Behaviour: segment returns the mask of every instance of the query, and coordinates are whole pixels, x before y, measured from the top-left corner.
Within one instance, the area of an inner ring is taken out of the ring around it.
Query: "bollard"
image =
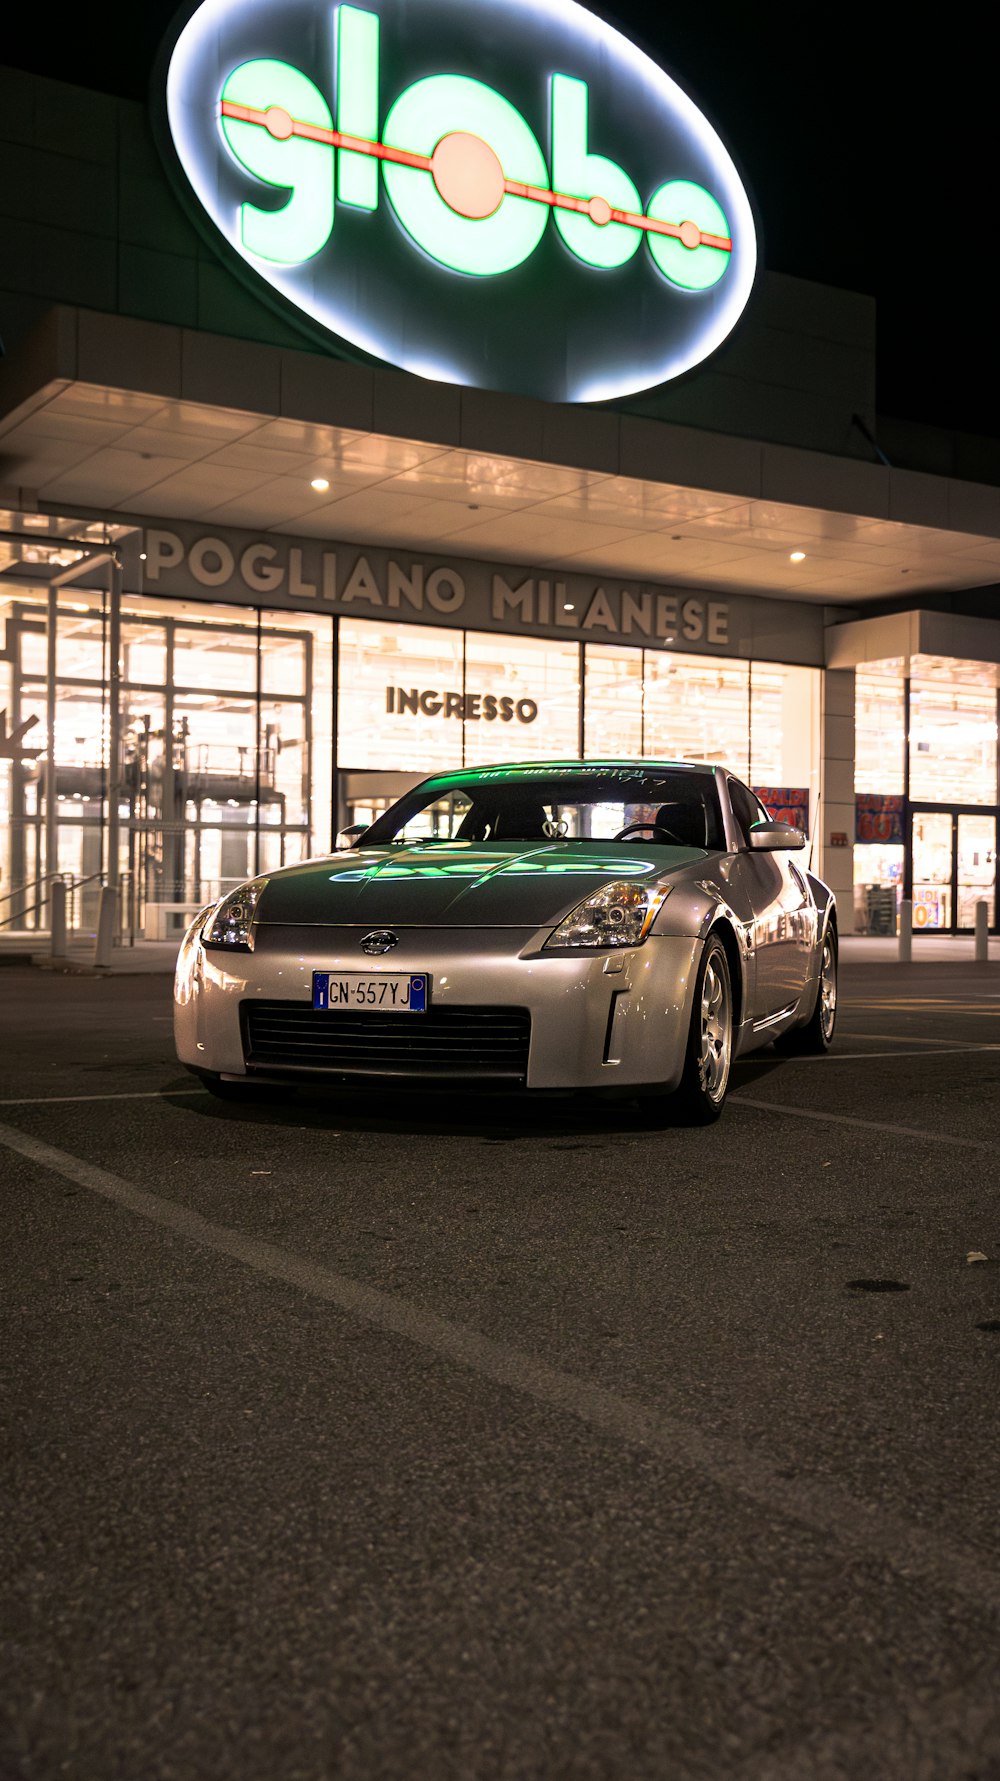
[[[986,962],[988,958],[988,903],[980,898],[975,905],[974,930],[974,958],[977,963]]]
[[[115,886],[106,885],[101,887],[100,893],[94,961],[95,968],[110,968],[114,936],[116,913],[117,891]]]
[[[50,954],[55,959],[62,959],[66,957],[67,939],[67,887],[64,880],[58,879],[52,882],[50,900]]]
[[[912,901],[904,898],[899,905],[898,952],[899,962],[910,963],[912,959]]]

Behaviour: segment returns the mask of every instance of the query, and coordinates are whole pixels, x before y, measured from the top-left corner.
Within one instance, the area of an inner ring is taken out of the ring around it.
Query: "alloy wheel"
[[[824,1040],[828,1043],[832,1037],[836,1017],[837,1001],[837,964],[835,947],[832,937],[829,933],[825,938],[822,957],[820,994],[821,1000],[821,1023]]]
[[[701,1007],[701,1037],[699,1073],[703,1091],[713,1103],[720,1101],[725,1092],[730,1068],[732,1043],[732,1015],[729,985],[717,959],[713,957],[709,960],[702,984]]]

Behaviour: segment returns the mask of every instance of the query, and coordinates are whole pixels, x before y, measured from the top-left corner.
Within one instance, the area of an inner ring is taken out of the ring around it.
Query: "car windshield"
[[[622,838],[647,845],[684,846],[720,851],[725,846],[721,813],[713,774],[681,767],[534,769],[529,767],[440,776],[414,789],[375,821],[362,838],[362,846],[417,843],[541,842],[564,839],[603,843]]]

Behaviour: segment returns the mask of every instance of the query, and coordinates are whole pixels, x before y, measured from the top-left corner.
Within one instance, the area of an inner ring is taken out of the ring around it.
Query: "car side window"
[[[767,813],[752,792],[740,782],[730,778],[727,783],[732,811],[744,846],[749,846],[749,830],[752,825],[763,820],[768,820]]]
[[[473,808],[471,799],[460,790],[452,790],[430,802],[412,814],[396,833],[394,840],[408,844],[428,840],[451,841],[463,831],[463,825]]]

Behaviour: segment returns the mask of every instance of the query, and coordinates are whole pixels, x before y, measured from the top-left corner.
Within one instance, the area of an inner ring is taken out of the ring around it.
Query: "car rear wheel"
[[[789,1055],[818,1055],[829,1050],[835,1032],[838,998],[838,952],[836,930],[829,926],[824,940],[820,966],[820,977],[815,1005],[811,1017],[805,1025],[793,1028],[775,1041],[775,1049]]]

